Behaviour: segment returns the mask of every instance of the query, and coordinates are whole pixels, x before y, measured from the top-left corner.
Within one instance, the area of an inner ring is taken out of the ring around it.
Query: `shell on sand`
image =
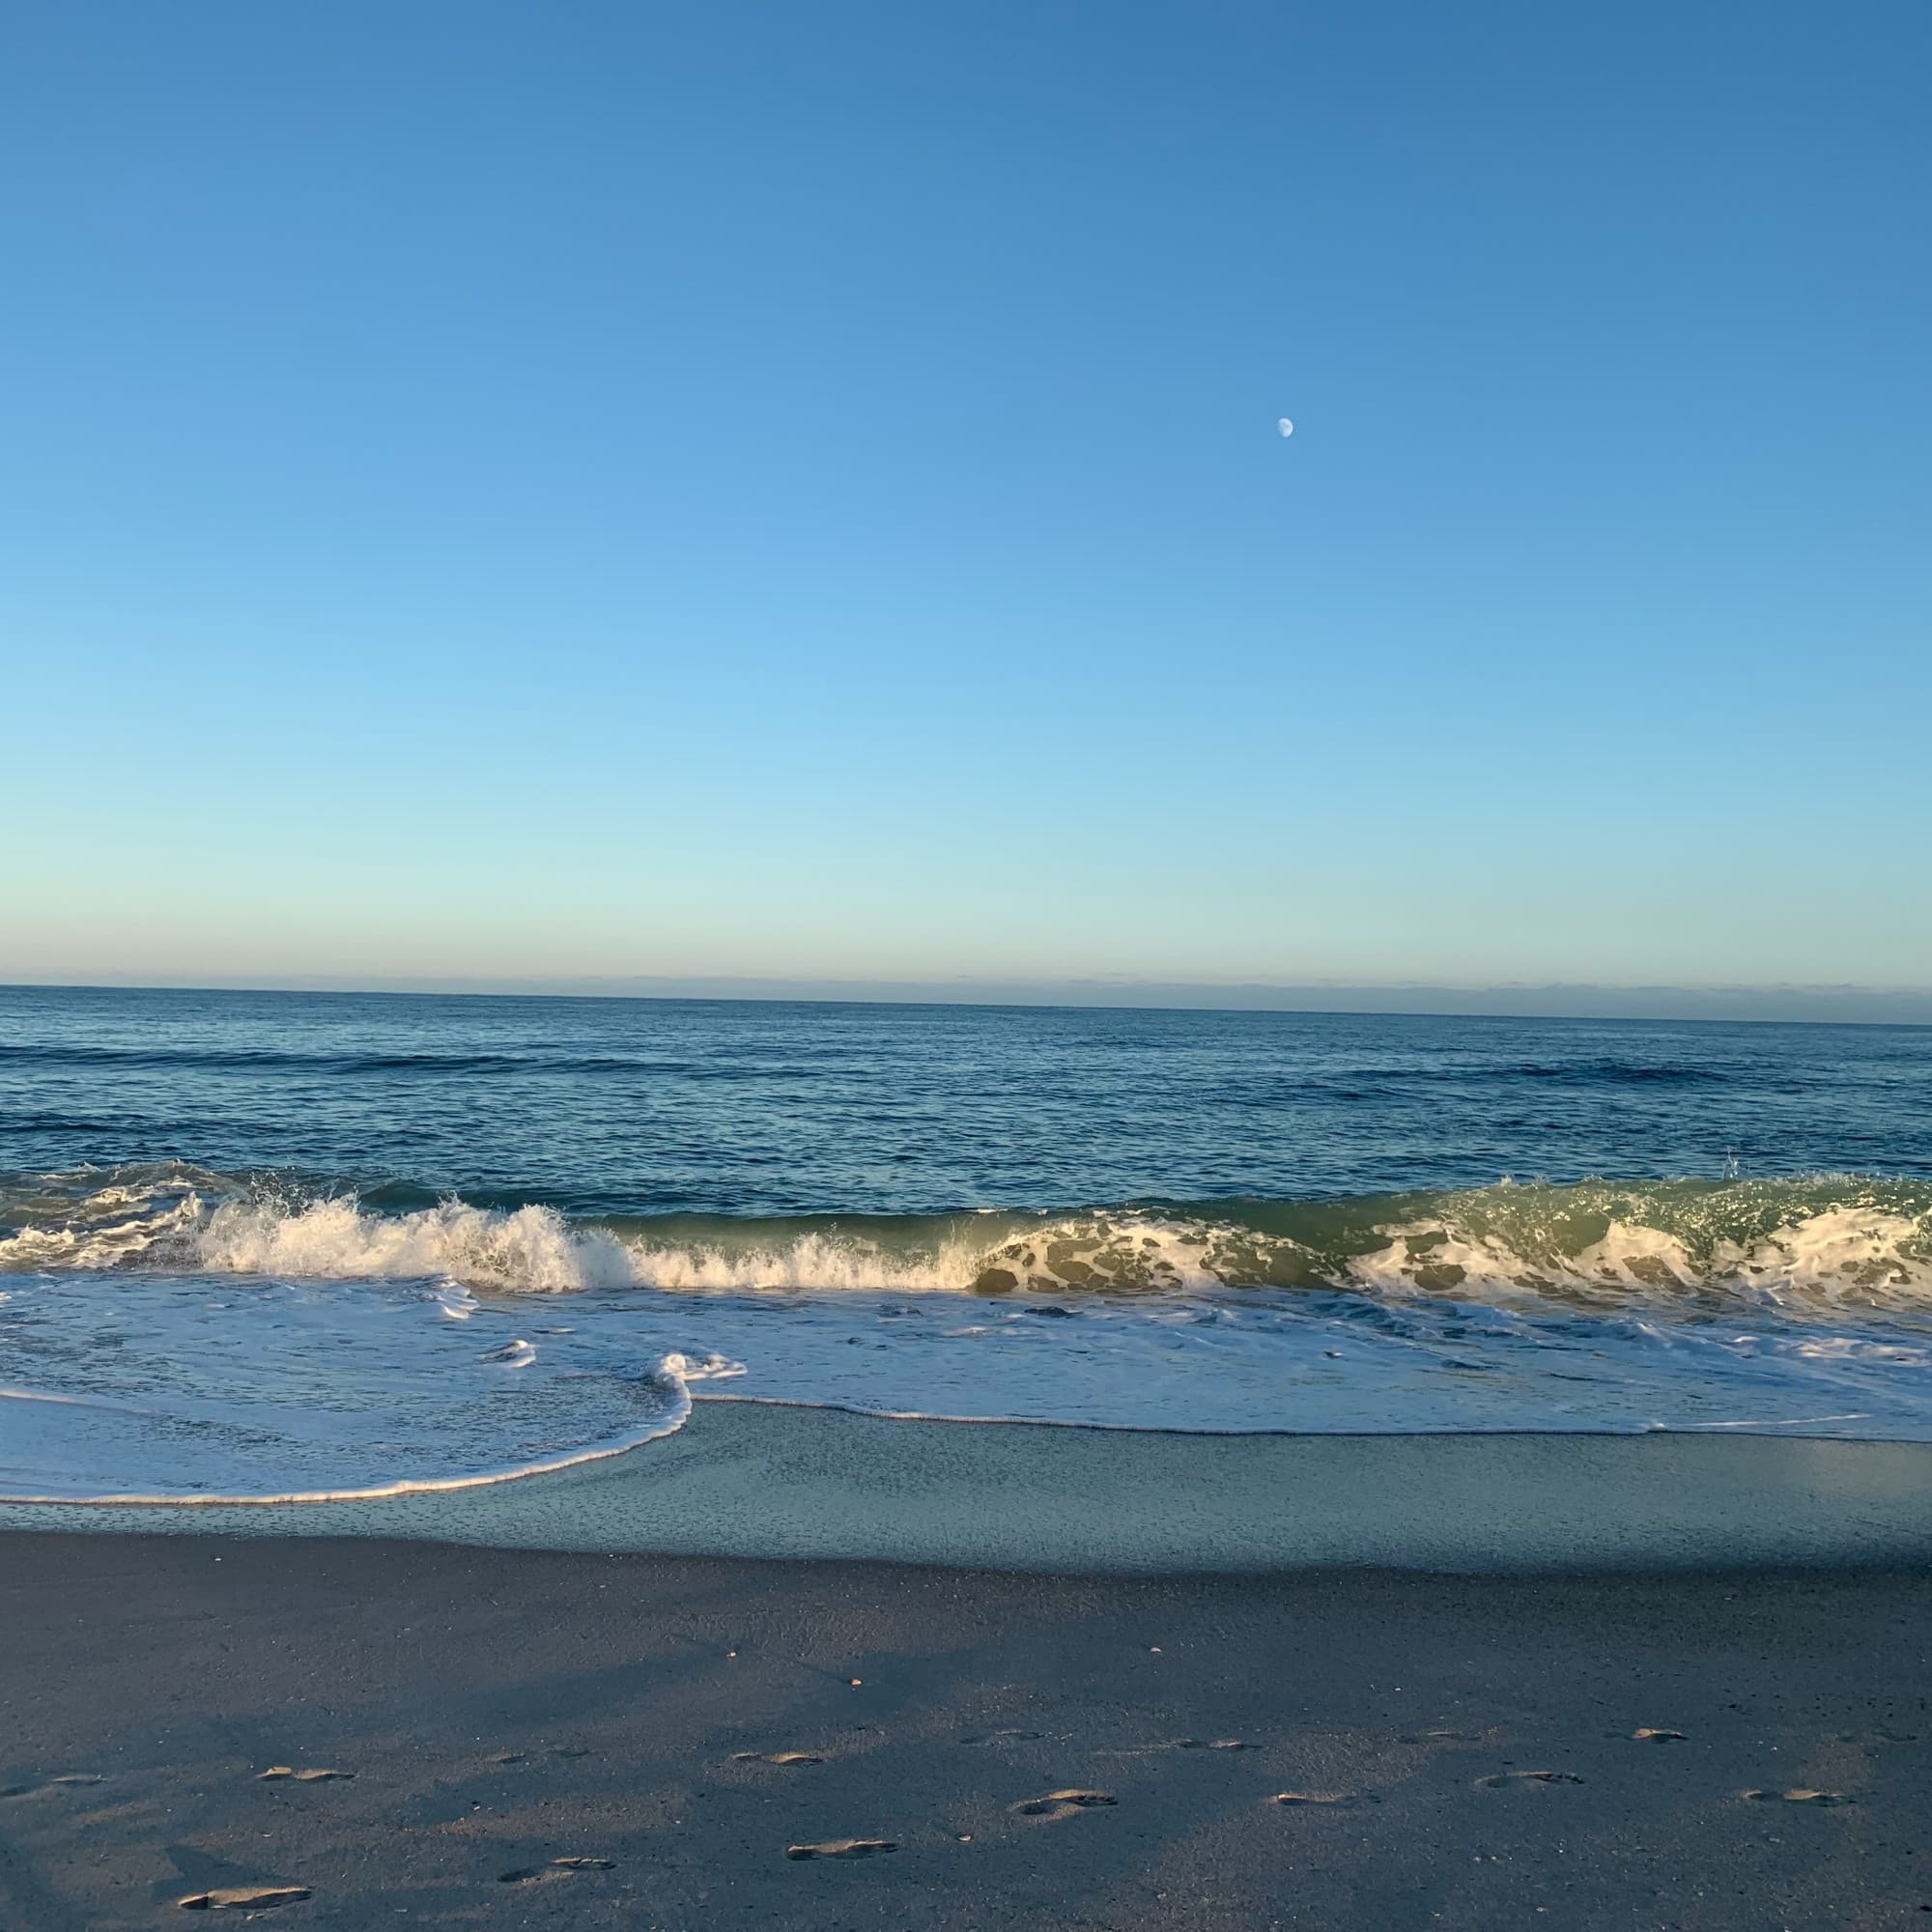
[[[261,1910],[308,1899],[313,1894],[307,1887],[234,1887],[216,1889],[180,1898],[177,1905],[185,1909],[231,1909]]]

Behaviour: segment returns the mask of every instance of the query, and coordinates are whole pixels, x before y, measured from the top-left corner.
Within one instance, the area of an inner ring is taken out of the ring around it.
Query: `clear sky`
[[[0,24],[0,978],[320,981],[722,975],[781,980],[1932,984],[1931,115],[1932,11],[1923,5],[1061,4],[368,4],[15,0]]]

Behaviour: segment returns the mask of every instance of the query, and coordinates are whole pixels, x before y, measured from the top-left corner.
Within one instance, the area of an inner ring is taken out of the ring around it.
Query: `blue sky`
[[[34,4],[0,28],[0,646],[8,718],[0,794],[0,978],[346,981],[690,978],[908,982],[1932,983],[1932,654],[1927,636],[1930,13],[1920,6],[826,6]]]

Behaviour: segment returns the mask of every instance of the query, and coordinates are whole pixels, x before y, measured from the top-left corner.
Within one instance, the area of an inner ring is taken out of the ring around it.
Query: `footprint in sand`
[[[1581,1784],[1584,1780],[1577,1775],[1553,1771],[1538,1770],[1509,1771],[1485,1776],[1475,1781],[1482,1788],[1501,1789],[1523,1784],[1545,1785]]]
[[[306,1783],[354,1778],[355,1775],[353,1771],[328,1768],[307,1768],[298,1769],[287,1766],[272,1766],[258,1775],[259,1780],[290,1780]]]
[[[793,1844],[786,1847],[785,1855],[788,1860],[799,1861],[817,1859],[858,1859],[897,1851],[896,1841],[854,1838],[833,1840],[812,1844]]]
[[[307,1887],[234,1887],[216,1889],[182,1897],[177,1902],[181,1908],[195,1910],[216,1909],[264,1910],[309,1899],[313,1894]]]
[[[1100,1791],[1076,1788],[1064,1788],[1036,1799],[1022,1801],[1009,1807],[1017,1815],[1053,1820],[1067,1818],[1089,1808],[1114,1805],[1117,1801],[1112,1794]]]
[[[498,1884],[527,1884],[564,1876],[579,1871],[614,1869],[615,1861],[604,1858],[582,1856],[564,1856],[553,1860],[547,1865],[515,1869],[498,1875]]]
[[[732,1753],[732,1762],[753,1762],[781,1766],[818,1765],[826,1762],[822,1755],[805,1751],[784,1751],[766,1753],[750,1751]]]
[[[1845,1794],[1811,1788],[1790,1788],[1781,1790],[1750,1789],[1741,1794],[1747,1800],[1757,1802],[1776,1802],[1823,1806],[1844,1805],[1855,1802]]]
[[[104,1776],[97,1774],[63,1774],[41,1779],[21,1782],[0,1788],[0,1799],[19,1798],[66,1787],[96,1786],[105,1781]]]
[[[1363,1804],[1378,1804],[1381,1800],[1374,1793],[1354,1794],[1324,1792],[1287,1791],[1275,1794],[1270,1802],[1284,1806],[1311,1806],[1341,1807]]]
[[[1689,1735],[1678,1730],[1668,1728],[1641,1726],[1630,1734],[1632,1741],[1651,1743],[1662,1743],[1686,1741]]]

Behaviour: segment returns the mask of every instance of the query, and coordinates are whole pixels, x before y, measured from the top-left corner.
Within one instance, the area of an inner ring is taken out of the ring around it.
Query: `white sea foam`
[[[191,1253],[199,1265],[213,1271],[338,1279],[403,1279],[449,1275],[468,1286],[552,1292],[631,1284],[636,1276],[624,1244],[594,1229],[571,1229],[553,1208],[531,1206],[501,1214],[454,1202],[396,1217],[367,1213],[348,1199],[328,1199],[289,1208],[278,1203],[230,1202],[215,1208],[194,1231]]]
[[[805,1226],[715,1220],[702,1229],[573,1222],[546,1205],[496,1210],[454,1200],[404,1212],[380,1212],[350,1197],[279,1194],[201,1171],[165,1169],[141,1177],[39,1176],[45,1196],[13,1204],[0,1234],[0,1270],[160,1267],[192,1272],[292,1279],[440,1281],[442,1315],[460,1321],[474,1310],[472,1292],[557,1293],[619,1288],[690,1293],[1208,1293],[1226,1286],[1324,1288],[1404,1299],[1420,1294],[1511,1306],[1547,1300],[1636,1310],[1727,1297],[1800,1313],[1932,1309],[1932,1215],[1924,1192],[1860,1182],[1776,1182],[1687,1193],[1684,1183],[1493,1188],[1377,1203],[1261,1204],[1252,1211],[1113,1209],[1059,1214],[1003,1212]]]
[[[742,1364],[716,1353],[655,1350],[632,1323],[522,1334],[518,1303],[474,1304],[464,1325],[444,1320],[446,1293],[428,1283],[252,1281],[242,1293],[211,1298],[205,1279],[152,1272],[29,1274],[19,1306],[0,1318],[0,1345],[14,1378],[0,1393],[0,1501],[199,1504],[353,1500],[481,1487],[615,1456],[680,1429],[690,1412],[692,1382],[722,1382],[743,1373]]]
[[[1378,1293],[1479,1295],[1487,1301],[1532,1300],[1552,1294],[1602,1305],[1681,1301],[1688,1293],[1721,1293],[1819,1313],[1861,1307],[1904,1311],[1932,1308],[1932,1253],[1927,1253],[1927,1219],[1866,1205],[1826,1207],[1743,1241],[1716,1238],[1699,1250],[1684,1233],[1635,1221],[1611,1221],[1600,1237],[1565,1255],[1539,1244],[1514,1244],[1506,1232],[1463,1230],[1451,1215],[1389,1228],[1387,1246],[1350,1262],[1350,1279]]]
[[[863,1236],[812,1231],[762,1241],[751,1232],[715,1242],[670,1242],[569,1223],[552,1208],[527,1207],[500,1214],[453,1202],[400,1216],[373,1215],[335,1199],[295,1208],[257,1203],[228,1203],[186,1231],[193,1264],[212,1271],[349,1279],[446,1276],[474,1289],[550,1293],[624,1287],[680,1292],[791,1292],[1205,1291],[1228,1285],[1327,1284],[1384,1294],[1424,1293],[1488,1300],[1546,1297],[1642,1305],[1711,1293],[1772,1300],[1794,1309],[1932,1307],[1932,1261],[1922,1252],[1923,1221],[1867,1207],[1835,1207],[1776,1227],[1750,1242],[1716,1241],[1700,1254],[1684,1234],[1635,1221],[1612,1221],[1601,1236],[1565,1255],[1496,1231],[1463,1231],[1452,1215],[1388,1229],[1384,1247],[1326,1264],[1307,1243],[1233,1223],[1171,1219],[1151,1213],[1042,1217],[1019,1234],[950,1233],[920,1246],[895,1249]],[[127,1236],[117,1230],[112,1255],[127,1255]]]

